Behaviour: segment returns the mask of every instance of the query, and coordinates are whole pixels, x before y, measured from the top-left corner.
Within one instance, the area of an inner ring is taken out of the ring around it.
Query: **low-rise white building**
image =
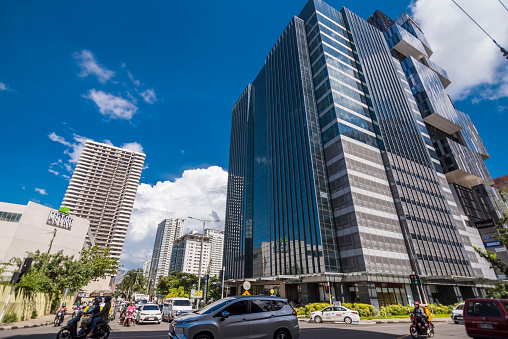
[[[6,262],[14,257],[21,258],[25,257],[26,253],[36,251],[47,252],[54,235],[50,253],[55,253],[62,250],[64,255],[73,255],[77,260],[83,247],[87,248],[94,244],[94,238],[90,231],[90,223],[87,219],[74,216],[33,202],[23,205],[0,202],[0,262]],[[7,271],[0,279],[9,280],[12,274],[10,270],[15,268],[10,266]]]
[[[203,239],[203,250],[201,274],[204,275],[208,273],[208,267],[210,263],[211,255],[212,238],[196,232],[185,235],[176,240],[173,246],[170,268],[169,272],[178,271],[198,275],[199,271],[201,256],[201,242]]]

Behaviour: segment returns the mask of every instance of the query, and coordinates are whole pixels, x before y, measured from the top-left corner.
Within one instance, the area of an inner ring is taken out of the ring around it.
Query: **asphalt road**
[[[316,324],[305,321],[300,321],[301,334],[300,338],[305,339],[316,338],[320,339],[331,338],[343,338],[366,339],[378,338],[381,339],[402,339],[411,338],[409,334],[409,324],[358,324],[352,325],[329,323]],[[168,338],[168,323],[138,325],[128,328],[120,327],[116,321],[113,321],[112,328],[111,339],[132,338]],[[0,331],[0,338],[25,339],[55,339],[59,328],[50,326],[36,328]],[[435,338],[441,339],[454,338],[467,338],[463,325],[458,325],[451,323],[436,323],[435,328],[436,334]]]

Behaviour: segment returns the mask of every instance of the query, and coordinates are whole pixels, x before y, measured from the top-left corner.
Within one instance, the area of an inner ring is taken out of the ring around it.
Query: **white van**
[[[164,304],[162,314],[162,320],[168,322],[178,316],[188,313],[192,311],[192,307],[189,298],[169,298],[164,301]]]

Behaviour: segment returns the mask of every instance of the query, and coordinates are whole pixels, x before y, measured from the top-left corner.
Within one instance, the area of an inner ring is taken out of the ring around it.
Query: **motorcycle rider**
[[[126,321],[130,321],[130,318],[131,320],[136,309],[135,308],[134,304],[129,304],[131,303],[127,304],[126,315],[125,319],[124,320],[123,325],[125,326]]]
[[[86,326],[90,325],[95,317],[100,313],[100,303],[103,299],[100,297],[95,297],[93,300],[93,304],[91,309],[87,310],[84,314],[90,314],[90,319],[89,317],[88,321],[84,321],[81,323],[81,327],[80,334],[85,331]]]
[[[427,320],[428,316],[422,307],[420,307],[420,303],[416,300],[414,304],[415,305],[414,309],[412,313],[415,316],[417,327],[419,323],[420,325],[422,330],[426,330],[427,323],[426,318]]]
[[[90,338],[93,336],[94,330],[96,326],[99,321],[107,321],[109,317],[109,313],[111,309],[111,296],[106,296],[105,299],[105,304],[98,314],[93,317],[91,325],[91,331],[86,338]]]
[[[58,317],[58,313],[61,312],[62,312],[62,316],[60,322],[62,322],[66,314],[67,310],[66,303],[64,302],[56,311],[56,317]]]

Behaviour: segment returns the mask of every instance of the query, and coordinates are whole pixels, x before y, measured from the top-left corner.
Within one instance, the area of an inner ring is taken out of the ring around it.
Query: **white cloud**
[[[136,152],[143,153],[143,149],[142,145],[136,142],[131,142],[133,143],[125,143],[120,147],[134,152]]]
[[[107,69],[98,64],[92,52],[85,49],[80,52],[74,53],[74,57],[81,69],[79,76],[81,77],[85,77],[91,74],[95,75],[101,83],[105,83],[115,75],[115,72]]]
[[[151,104],[157,101],[157,99],[155,93],[153,89],[148,89],[143,92],[139,93],[147,103]]]
[[[94,89],[89,90],[87,95],[82,96],[95,102],[98,107],[101,114],[114,118],[129,120],[132,118],[133,114],[137,113],[138,108],[135,104],[121,97],[116,96],[102,91],[101,90],[97,91]]]
[[[130,79],[133,83],[134,85],[139,86],[141,85],[140,81],[135,79],[129,70],[128,72],[127,70],[128,75]]]
[[[431,59],[446,70],[452,83],[447,89],[448,93],[456,100],[462,100],[469,96],[476,96],[476,101],[485,99],[494,100],[508,96],[508,63],[500,51],[493,43],[452,1],[434,0],[416,0],[411,6],[414,18],[419,23],[429,42],[434,52]],[[493,1],[461,0],[459,4],[502,46],[508,49],[508,25],[507,14],[499,2]]]
[[[46,189],[36,188],[35,187],[35,191],[42,195],[48,195],[48,193],[44,190]]]
[[[222,222],[207,224],[207,227],[223,229],[226,203],[226,197],[228,172],[217,166],[212,166],[207,168],[188,170],[184,171],[181,177],[171,181],[158,182],[156,185],[140,184],[138,188],[130,223],[127,239],[132,243],[140,243],[146,238],[153,242],[157,226],[164,218],[185,218],[185,232],[202,229],[202,223],[186,218],[190,216],[205,219],[213,219],[217,214]],[[130,249],[125,247],[123,251],[129,253]]]
[[[11,91],[11,90],[5,83],[1,82],[0,83],[0,91]]]
[[[50,168],[49,167],[48,172],[49,172],[56,175],[57,177],[59,174],[59,172],[54,170]]]

